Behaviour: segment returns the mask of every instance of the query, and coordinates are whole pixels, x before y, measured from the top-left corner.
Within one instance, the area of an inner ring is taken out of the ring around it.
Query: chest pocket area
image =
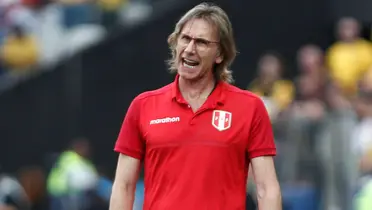
[[[144,126],[145,130],[144,135],[147,146],[159,146],[169,144],[173,144],[181,140],[186,139],[187,135],[185,128],[184,122],[182,122],[181,117],[162,117],[151,120],[147,120],[147,125]]]
[[[246,141],[245,141],[247,134],[243,129],[244,123],[241,122],[241,117],[237,116],[233,117],[231,112],[222,111],[218,110],[211,110],[209,113],[202,114],[195,119],[195,125],[193,125],[194,129],[191,130],[200,141],[206,141],[218,145],[231,146],[235,146],[239,145],[241,148]]]

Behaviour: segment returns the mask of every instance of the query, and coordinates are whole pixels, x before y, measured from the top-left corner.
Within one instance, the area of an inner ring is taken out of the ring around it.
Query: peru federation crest
[[[212,120],[212,124],[217,130],[222,131],[229,129],[231,127],[232,113],[230,112],[219,110],[215,110],[213,111]]]

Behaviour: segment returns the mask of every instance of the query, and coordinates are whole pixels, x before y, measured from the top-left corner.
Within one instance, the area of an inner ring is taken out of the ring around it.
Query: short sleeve
[[[261,99],[257,98],[254,104],[253,118],[251,122],[248,142],[247,146],[247,150],[249,159],[261,156],[276,156],[276,149],[272,127],[267,111]]]
[[[144,155],[145,145],[141,132],[140,127],[140,119],[141,99],[135,98],[130,105],[128,109],[121,127],[115,146],[114,151],[118,152],[131,157],[142,160]]]

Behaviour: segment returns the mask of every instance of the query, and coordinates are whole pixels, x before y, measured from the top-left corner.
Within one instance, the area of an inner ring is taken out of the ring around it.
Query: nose
[[[187,45],[185,49],[185,52],[190,53],[194,53],[195,51],[195,46],[196,48],[194,40],[191,40]]]

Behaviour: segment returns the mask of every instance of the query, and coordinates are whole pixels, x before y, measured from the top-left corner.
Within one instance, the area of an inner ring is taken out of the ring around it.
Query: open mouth
[[[188,68],[194,68],[199,65],[199,62],[197,61],[192,60],[184,58],[182,58],[183,67],[184,66]]]

